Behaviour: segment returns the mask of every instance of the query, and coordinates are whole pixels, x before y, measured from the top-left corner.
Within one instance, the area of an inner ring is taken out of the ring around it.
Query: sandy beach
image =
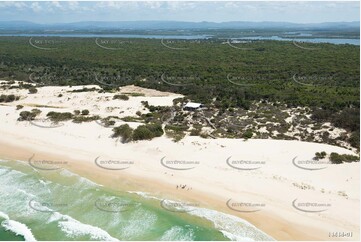
[[[120,93],[139,93],[143,95],[131,96],[127,101],[111,99],[114,93],[82,92],[68,92],[81,87],[39,87],[37,94],[28,94],[27,90],[17,89],[1,90],[0,94],[13,94],[21,96],[19,101],[0,104],[0,159],[64,161],[61,166],[95,182],[117,190],[145,192],[160,198],[175,199],[197,203],[201,207],[210,208],[243,218],[277,240],[359,240],[359,196],[360,184],[359,163],[352,163],[336,165],[326,164],[303,164],[299,161],[311,161],[316,152],[324,151],[328,153],[335,152],[342,154],[356,154],[344,148],[323,144],[288,140],[254,139],[204,139],[200,137],[188,136],[176,143],[164,136],[148,141],[141,141],[124,144],[111,137],[113,129],[104,127],[94,121],[87,123],[76,124],[70,121],[62,122],[60,126],[50,128],[51,123],[35,120],[31,123],[27,121],[17,121],[20,112],[37,108],[42,111],[38,119],[45,118],[48,111],[67,112],[88,109],[92,115],[104,117],[115,115],[120,117],[135,116],[137,111],[147,113],[140,101],[147,101],[152,105],[171,106],[173,100],[181,95],[130,86],[120,88]],[[333,233],[352,232],[352,237],[344,238],[334,237]],[[116,165],[114,161],[123,161],[125,165]],[[328,205],[315,208],[314,203]],[[50,126],[41,128],[33,123]],[[17,110],[16,105],[23,105],[23,109]],[[132,122],[129,126],[134,127],[140,124]],[[104,164],[100,161],[112,161]],[[86,86],[90,88],[98,86]]]

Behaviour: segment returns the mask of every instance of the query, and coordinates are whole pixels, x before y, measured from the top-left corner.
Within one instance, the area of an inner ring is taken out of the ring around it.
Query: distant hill
[[[246,22],[242,21],[226,22],[217,23],[213,22],[192,22],[170,21],[128,21],[106,22],[87,21],[87,22],[62,23],[52,24],[41,24],[24,21],[0,21],[0,30],[15,31],[78,31],[85,30],[83,31],[96,30],[183,30],[181,29],[188,30],[196,29],[200,30],[219,29],[253,29],[257,30],[266,29],[279,29],[288,30],[292,29],[301,30],[341,30],[345,31],[350,30],[359,32],[360,25],[360,21],[350,22],[332,22],[320,23],[304,24],[284,22]]]

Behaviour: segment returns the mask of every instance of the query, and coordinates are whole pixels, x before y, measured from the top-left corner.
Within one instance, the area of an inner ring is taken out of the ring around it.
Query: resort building
[[[183,109],[189,111],[194,111],[203,107],[203,104],[200,103],[188,102],[184,107]]]

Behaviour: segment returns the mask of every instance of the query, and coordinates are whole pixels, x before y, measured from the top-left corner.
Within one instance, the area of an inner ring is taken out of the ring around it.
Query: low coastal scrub
[[[113,100],[118,99],[123,100],[127,101],[125,100],[129,100],[129,97],[127,95],[123,94],[118,94],[113,96]]]
[[[321,151],[323,152],[317,152],[315,153],[315,157],[312,159],[317,160],[318,160],[326,158],[327,154],[325,151]]]
[[[345,162],[347,163],[354,162],[359,162],[360,158],[360,157],[354,155],[344,154],[340,154],[333,152],[329,155],[329,159],[332,164],[341,164]],[[327,153],[324,151],[320,152],[316,152],[314,157],[313,160],[317,160],[324,159],[327,157]]]
[[[189,130],[187,126],[169,125],[167,125],[165,126],[165,130],[167,137],[168,137],[172,138],[174,142],[177,142],[184,138],[186,134],[185,131]]]
[[[67,121],[73,119],[73,114],[69,112],[65,112],[63,113],[51,111],[51,113],[50,111],[47,115],[47,117],[53,122]]]
[[[120,137],[122,138],[122,142],[125,143],[129,142],[133,140],[135,141],[140,140],[150,140],[156,137],[158,137],[162,136],[164,132],[163,131],[162,126],[159,124],[150,124],[142,125],[138,126],[135,130],[131,129],[128,124],[125,124],[118,127],[113,128],[113,132],[114,132],[112,136],[114,138]]]
[[[247,139],[248,139],[252,138],[253,134],[252,130],[247,130],[242,134],[242,138]]]
[[[359,157],[357,156],[345,154],[340,154],[332,152],[330,155],[330,161],[334,164],[340,164],[344,162],[350,163],[351,162],[359,162]]]
[[[162,126],[159,124],[147,124],[145,125],[141,125],[136,128],[133,133],[133,140],[150,140],[156,137],[158,137],[162,136],[164,132],[163,131]]]
[[[123,124],[125,125],[121,125],[118,127],[113,128],[113,132],[114,132],[112,136],[113,138],[117,138],[120,137],[122,143],[126,143],[131,141],[133,137],[133,129],[127,124]]]
[[[73,118],[73,122],[76,123],[89,122],[94,121],[99,119],[101,118],[97,115],[93,116],[86,116],[88,117],[82,116],[74,116]]]
[[[34,87],[30,87],[29,90],[29,94],[34,94],[38,92],[38,90]]]
[[[29,121],[34,120],[36,116],[38,116],[41,112],[41,110],[37,109],[33,109],[30,111],[24,111],[20,112],[19,116],[18,121]]]
[[[144,96],[146,95],[142,93],[124,93],[124,94],[135,97]]]
[[[85,109],[86,110],[82,110],[81,115],[89,115],[89,110]]]
[[[139,117],[126,116],[126,117],[121,118],[122,121],[127,122],[142,122],[143,120]]]
[[[18,96],[12,95],[14,94],[6,95],[2,94],[1,96],[0,94],[0,103],[6,103],[16,101],[20,99],[20,97]]]
[[[106,127],[112,126],[115,125],[116,121],[114,121],[119,119],[119,117],[115,116],[108,116],[108,117],[101,119],[101,123]]]
[[[101,118],[97,115],[93,116],[88,116],[89,112],[88,110],[83,110],[80,112],[79,110],[75,110],[73,114],[69,112],[63,112],[65,113],[51,111],[51,112],[48,113],[47,116],[52,122],[56,122],[72,120],[75,123],[89,122],[94,121],[99,119]]]
[[[86,92],[99,91],[99,89],[94,87],[92,88],[87,88],[85,87],[81,89],[76,89],[68,92]]]

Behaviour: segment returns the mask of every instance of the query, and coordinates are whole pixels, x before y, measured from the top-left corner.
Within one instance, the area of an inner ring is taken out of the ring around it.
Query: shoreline
[[[199,190],[192,192],[186,193],[179,190],[176,192],[171,184],[164,183],[161,179],[137,176],[136,174],[111,172],[107,170],[98,169],[96,173],[94,171],[94,164],[88,162],[83,160],[71,159],[67,156],[59,156],[59,154],[50,153],[39,149],[31,150],[25,147],[17,145],[17,146],[7,144],[2,140],[0,140],[0,156],[5,159],[12,160],[21,160],[25,161],[29,159],[29,154],[34,153],[42,159],[55,160],[63,160],[70,161],[69,166],[63,167],[75,173],[99,184],[118,191],[138,191],[145,192],[157,197],[169,199],[178,199],[189,202],[201,202],[201,207],[211,209],[228,214],[233,215],[245,220],[255,226],[263,232],[277,240],[324,240],[326,235],[329,231],[325,228],[314,228],[311,226],[305,226],[304,223],[291,223],[285,218],[285,214],[281,216],[273,211],[268,211],[250,214],[232,211],[225,206],[223,196],[214,196],[214,193]],[[242,194],[251,197],[258,198],[249,194]]]

